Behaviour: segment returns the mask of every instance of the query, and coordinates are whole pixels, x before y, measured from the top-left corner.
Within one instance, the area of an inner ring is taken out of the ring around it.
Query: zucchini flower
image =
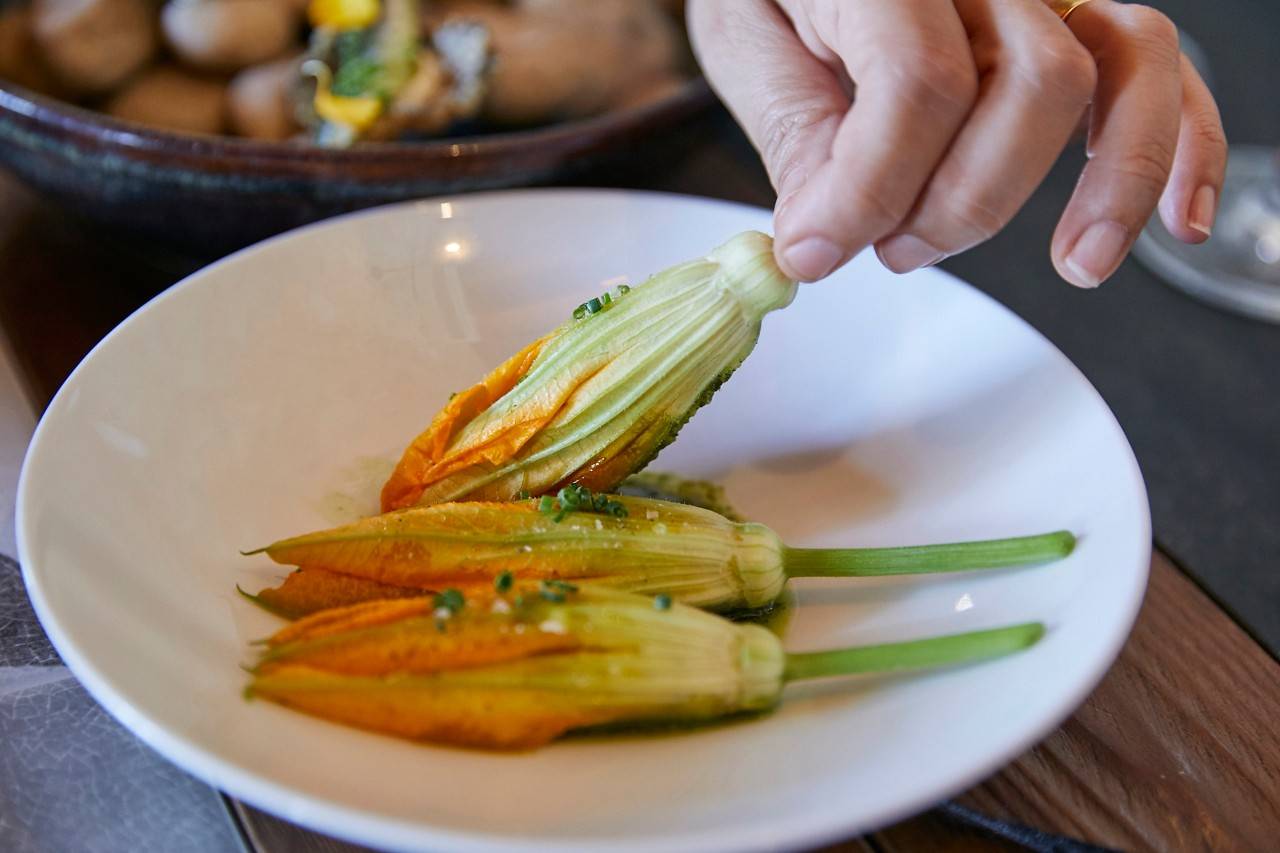
[[[314,609],[447,587],[485,587],[507,571],[522,580],[558,580],[593,586],[601,584],[648,595],[666,594],[687,605],[722,611],[764,607],[775,602],[790,577],[849,577],[946,572],[1017,565],[1062,558],[1071,552],[1075,538],[1067,531],[1018,538],[897,548],[810,549],[786,547],[772,530],[759,523],[735,523],[706,508],[648,498],[594,495],[582,486],[568,486],[554,499],[549,496],[507,503],[487,502],[447,503],[396,511],[332,529],[280,541],[260,550],[279,563],[303,567],[278,589],[261,592],[257,599],[285,615],[301,615]]]
[[[753,350],[764,315],[789,304],[797,287],[774,264],[771,238],[755,231],[738,235],[704,258],[676,266],[631,289],[625,286],[580,305],[567,323],[526,347],[471,388],[454,395],[425,431],[411,443],[382,491],[382,510],[460,500],[513,500],[522,493],[543,495],[575,482],[595,491],[612,491],[624,478],[645,466]]]
[[[454,589],[433,598],[373,602],[319,613],[288,626],[269,640],[246,692],[323,718],[406,738],[493,749],[531,749],[576,729],[631,724],[709,721],[738,713],[767,711],[779,703],[785,683],[797,679],[957,665],[1013,653],[1034,644],[1044,632],[1039,623],[909,642],[804,654],[786,654],[778,638],[760,625],[736,623],[683,605],[603,588],[583,589],[554,582],[464,598]]]

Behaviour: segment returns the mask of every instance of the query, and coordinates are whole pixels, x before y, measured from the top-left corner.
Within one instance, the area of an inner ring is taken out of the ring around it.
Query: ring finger
[[[1093,0],[1072,12],[1067,24],[1098,62],[1098,85],[1091,117],[1087,164],[1054,235],[1051,252],[1055,266],[1064,278],[1080,287],[1094,287],[1113,273],[1154,210],[1168,180],[1178,142],[1182,95],[1181,62],[1176,28],[1164,15],[1148,7],[1105,0]]]

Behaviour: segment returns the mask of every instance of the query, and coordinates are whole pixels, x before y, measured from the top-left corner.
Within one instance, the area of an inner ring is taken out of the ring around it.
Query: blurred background
[[[0,161],[48,196],[71,204],[80,213],[192,254],[216,254],[332,214],[412,197],[570,179],[594,164],[634,153],[633,147],[656,145],[713,101],[693,62],[682,23],[682,3],[665,0],[429,0],[11,0],[0,5],[0,130]]]

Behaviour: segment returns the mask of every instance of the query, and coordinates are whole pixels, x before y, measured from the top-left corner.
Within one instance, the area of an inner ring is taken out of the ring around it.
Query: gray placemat
[[[26,595],[17,563],[0,555],[0,849],[9,853],[151,851],[242,851],[244,847],[218,792],[173,766],[114,721],[78,683],[61,661],[37,622]]]
[[[61,661],[35,617],[25,592],[19,567],[15,561],[0,555],[0,668],[59,665]]]

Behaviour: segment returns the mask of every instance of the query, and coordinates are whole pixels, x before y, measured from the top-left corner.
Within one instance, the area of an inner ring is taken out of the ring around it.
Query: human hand
[[[1003,228],[1037,187],[1088,112],[1088,162],[1052,238],[1051,257],[1061,277],[1080,287],[1095,287],[1115,271],[1156,206],[1171,234],[1188,243],[1209,238],[1228,152],[1213,96],[1178,47],[1176,27],[1162,14],[1142,5],[1096,0],[1076,7],[1065,22],[1038,0],[690,0],[687,11],[692,40],[707,76],[760,152],[779,197],[775,212],[776,254],[783,271],[803,281],[821,279],[870,244],[886,267],[899,273],[926,266],[986,240]]]

